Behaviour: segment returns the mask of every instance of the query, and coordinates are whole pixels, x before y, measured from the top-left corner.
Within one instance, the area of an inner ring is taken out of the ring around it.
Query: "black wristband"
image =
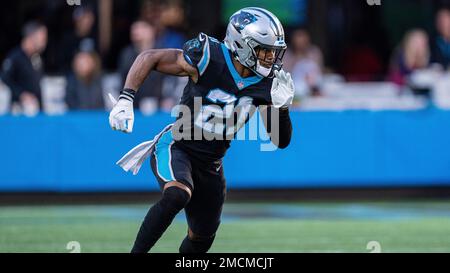
[[[285,105],[279,108],[281,111],[289,111],[289,106]]]
[[[133,102],[135,97],[136,91],[132,89],[128,88],[124,88],[120,93],[119,99],[125,99],[130,101]]]

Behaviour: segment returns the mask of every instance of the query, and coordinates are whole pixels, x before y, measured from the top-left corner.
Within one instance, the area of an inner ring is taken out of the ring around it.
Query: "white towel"
[[[163,129],[159,134],[155,136],[153,140],[144,142],[135,147],[123,156],[116,164],[120,166],[121,168],[127,172],[131,169],[135,176],[139,171],[144,161],[150,156],[154,149],[155,144],[159,139],[163,133],[167,132],[172,126],[174,124],[170,124]]]

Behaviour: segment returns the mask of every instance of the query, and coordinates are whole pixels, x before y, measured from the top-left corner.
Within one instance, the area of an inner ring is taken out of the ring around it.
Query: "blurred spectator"
[[[130,34],[131,44],[122,51],[119,58],[118,70],[121,76],[124,85],[128,72],[137,56],[142,52],[149,49],[153,49],[155,46],[156,29],[151,25],[145,21],[137,21],[132,24]],[[144,112],[154,112],[158,107],[159,101],[161,97],[162,83],[163,76],[160,72],[153,71],[144,82],[136,95],[134,103],[135,103],[135,108],[145,108]]]
[[[29,22],[23,27],[22,32],[23,37],[20,45],[12,50],[8,55],[2,65],[2,78],[6,85],[12,90],[13,112],[15,112],[15,106],[19,103],[22,111],[26,114],[33,115],[38,112],[42,105],[40,81],[41,81],[43,68],[41,56],[39,55],[46,49],[48,35],[46,26],[37,22]]]
[[[299,28],[292,33],[291,44],[288,49],[284,58],[284,68],[292,74],[296,89],[296,95],[300,97],[308,95],[320,95],[320,87],[322,76],[323,57],[320,49],[316,46],[311,44],[310,36],[308,32]]]
[[[416,70],[427,68],[429,66],[430,54],[428,43],[428,36],[425,31],[418,29],[407,32],[401,46],[395,51],[391,62],[389,76],[389,80],[401,86],[403,86],[407,84],[408,77]]]
[[[186,39],[182,33],[178,29],[183,26],[184,20],[184,9],[182,5],[182,1],[176,0],[172,0],[165,2],[162,6],[160,17],[160,27],[156,47],[159,48],[181,48],[186,41]]]
[[[94,37],[94,29],[95,17],[94,13],[91,8],[87,7],[77,7],[73,13],[73,17],[74,29],[63,36],[60,46],[58,61],[57,65],[60,72],[67,72],[71,69],[70,65],[76,53],[80,51],[92,51],[96,50],[96,43]]]
[[[140,10],[140,17],[142,20],[147,22],[154,26],[158,25],[160,20],[161,6],[160,0],[144,0],[142,3]]]
[[[160,110],[166,112],[171,112],[173,108],[179,103],[183,93],[185,87],[188,82],[188,78],[186,77],[165,76],[163,80],[162,91],[162,99],[160,103]]]
[[[364,31],[359,31],[361,32],[354,35],[355,39],[354,43],[347,46],[343,55],[343,73],[348,81],[359,82],[379,81],[385,77],[385,73],[383,67],[383,62],[382,60],[374,48],[374,46]]]
[[[438,36],[436,38],[432,43],[432,57],[431,62],[440,64],[445,70],[450,69],[450,9],[442,9],[438,11],[436,18],[436,27],[438,32]]]
[[[180,30],[180,28],[184,27],[185,16],[183,2],[179,0],[168,0],[164,1],[150,0],[144,1],[141,11],[141,15],[143,19],[155,26],[156,32],[155,48],[181,48],[187,39]]]
[[[161,2],[161,7],[158,21],[156,25],[158,30],[157,38],[155,44],[155,48],[182,48],[186,40],[182,30],[185,26],[185,12],[182,0],[165,0]],[[178,104],[185,86],[187,82],[187,78],[164,75],[162,79],[161,96],[159,104],[159,109],[162,111],[170,112],[175,105]]]
[[[101,63],[98,54],[94,52],[80,52],[75,55],[73,62],[73,72],[68,76],[66,92],[66,102],[70,110],[104,109],[103,90],[101,80]]]

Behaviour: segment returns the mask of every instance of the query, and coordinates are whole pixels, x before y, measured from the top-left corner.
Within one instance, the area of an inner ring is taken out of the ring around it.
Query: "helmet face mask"
[[[249,68],[254,72],[264,77],[274,77],[274,71],[280,71],[283,65],[282,60],[286,51],[286,47],[281,48],[279,47],[261,45],[257,45],[257,46],[253,48],[253,55],[256,61],[254,66]]]
[[[232,53],[235,58],[244,66],[248,68],[258,75],[264,77],[273,77],[273,72],[282,68],[282,60],[286,48],[286,44],[284,40],[284,32],[281,24],[275,15],[264,9],[251,7],[242,9],[231,16],[227,29],[227,33],[224,42],[226,46]]]

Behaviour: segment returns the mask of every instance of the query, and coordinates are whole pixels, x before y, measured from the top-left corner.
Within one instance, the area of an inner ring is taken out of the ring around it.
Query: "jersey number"
[[[222,134],[225,132],[227,136],[236,133],[245,123],[251,112],[253,99],[251,97],[245,96],[238,99],[233,95],[226,92],[220,89],[213,89],[207,94],[207,99],[216,104],[202,106],[200,113],[195,117],[195,125],[213,134]],[[237,113],[237,118],[235,123],[233,119],[229,125],[225,120],[229,120],[234,117],[234,113]],[[221,104],[225,106],[218,106]]]

